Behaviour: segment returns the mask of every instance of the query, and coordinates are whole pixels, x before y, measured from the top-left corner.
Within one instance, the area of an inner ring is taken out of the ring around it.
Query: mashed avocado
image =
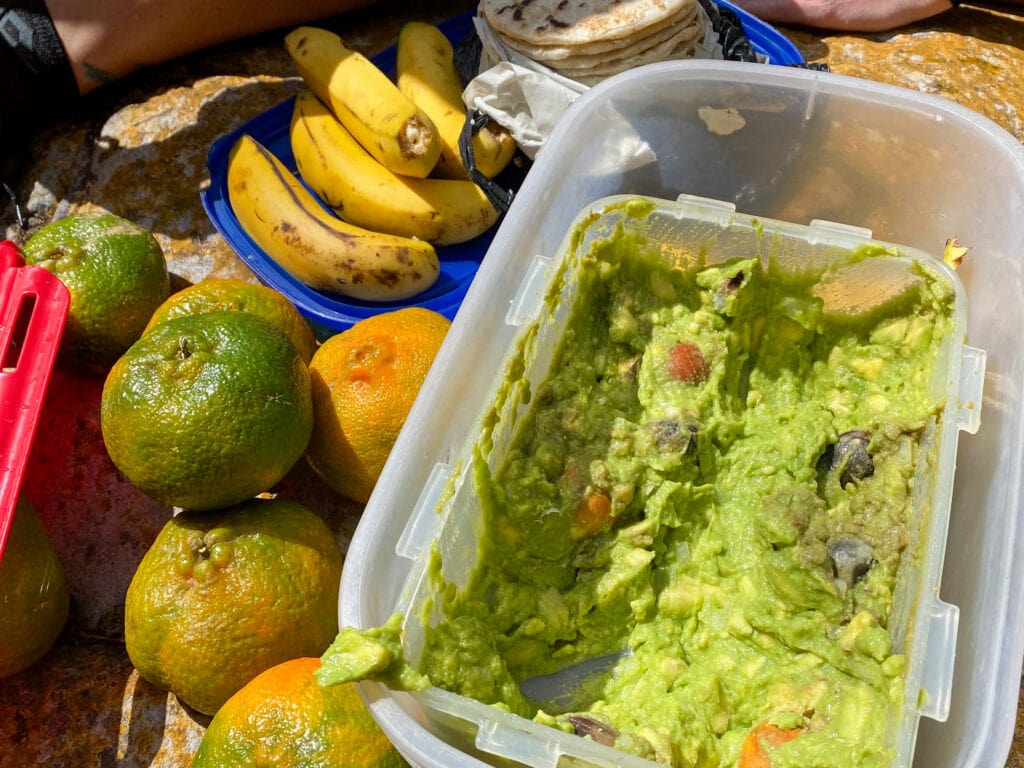
[[[781,271],[752,257],[715,265],[668,266],[659,249],[622,230],[592,245],[582,262],[580,293],[547,380],[532,395],[530,416],[495,474],[478,454],[473,471],[483,511],[479,566],[466,590],[442,589],[446,620],[428,631],[420,669],[432,684],[672,766],[886,766],[892,761],[892,728],[901,716],[904,665],[897,628],[890,625],[902,560],[916,535],[910,499],[924,435],[942,411],[930,384],[936,353],[951,325],[952,295],[929,271],[920,268],[895,296],[863,313],[830,313],[813,276]],[[516,682],[611,653],[615,664],[567,701],[530,701]]]

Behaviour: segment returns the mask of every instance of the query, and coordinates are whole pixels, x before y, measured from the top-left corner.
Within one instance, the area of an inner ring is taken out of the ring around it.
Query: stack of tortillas
[[[481,0],[480,11],[500,40],[509,48],[564,76],[586,85],[592,85],[610,76],[634,67],[663,60],[692,57],[705,36],[707,15],[697,0]]]

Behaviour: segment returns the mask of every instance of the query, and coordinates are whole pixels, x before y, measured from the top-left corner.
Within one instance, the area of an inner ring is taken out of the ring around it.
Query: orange
[[[40,519],[28,501],[23,498],[18,501],[0,565],[0,678],[25,670],[40,659],[52,647],[65,625],[69,611],[69,599],[62,568]]]
[[[102,437],[112,461],[128,480],[145,494],[164,504],[199,510],[217,509],[246,500],[273,487],[303,454],[313,425],[309,372],[286,334],[259,317],[246,312],[213,312],[176,318],[157,325],[129,349],[109,371],[100,401]]]
[[[178,514],[165,525],[138,566],[127,591],[125,606],[125,638],[127,653],[142,678],[175,694],[183,703],[203,713],[213,714],[234,694],[262,671],[295,657],[321,655],[336,635],[338,593],[342,563],[341,547],[323,519],[296,501],[279,499],[256,499],[220,512]]]
[[[353,683],[321,688],[312,674],[320,665],[320,659],[305,657],[285,662],[263,672],[228,700],[209,725],[192,763],[192,768],[327,768],[334,765],[352,768],[397,768],[408,765],[387,738],[368,711]]]
[[[79,211],[42,227],[24,244],[23,251],[26,263],[38,265],[55,274],[69,288],[70,304],[61,347],[71,359],[90,367],[107,368],[141,335],[153,311],[169,296],[169,276],[163,251],[151,233],[135,223],[102,210]]]
[[[304,362],[309,363],[316,346],[316,340],[310,326],[295,306],[281,293],[267,286],[236,279],[208,278],[175,293],[156,309],[143,332],[148,333],[156,324],[177,317],[217,311],[245,311],[258,315],[283,331],[293,342]]]
[[[369,317],[325,341],[314,355],[310,365],[314,413],[314,427],[306,455],[314,471],[339,493],[358,502],[366,503],[450,325],[443,315],[421,308],[406,308]]]

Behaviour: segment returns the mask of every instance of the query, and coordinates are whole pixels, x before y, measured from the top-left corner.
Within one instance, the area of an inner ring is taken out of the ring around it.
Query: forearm
[[[948,0],[733,0],[741,7],[766,21],[844,31],[871,32],[893,29],[925,19],[951,9],[953,4]],[[1015,0],[1019,5],[1023,0]]]
[[[47,6],[71,64],[82,93],[141,68],[249,35],[317,20],[371,4],[372,0],[171,0],[47,0]]]

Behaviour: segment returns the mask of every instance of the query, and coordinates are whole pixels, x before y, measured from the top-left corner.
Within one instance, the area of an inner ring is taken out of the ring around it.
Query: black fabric
[[[0,0],[0,175],[10,172],[19,154],[33,134],[74,107],[79,97],[77,85],[71,66],[43,0]]]

